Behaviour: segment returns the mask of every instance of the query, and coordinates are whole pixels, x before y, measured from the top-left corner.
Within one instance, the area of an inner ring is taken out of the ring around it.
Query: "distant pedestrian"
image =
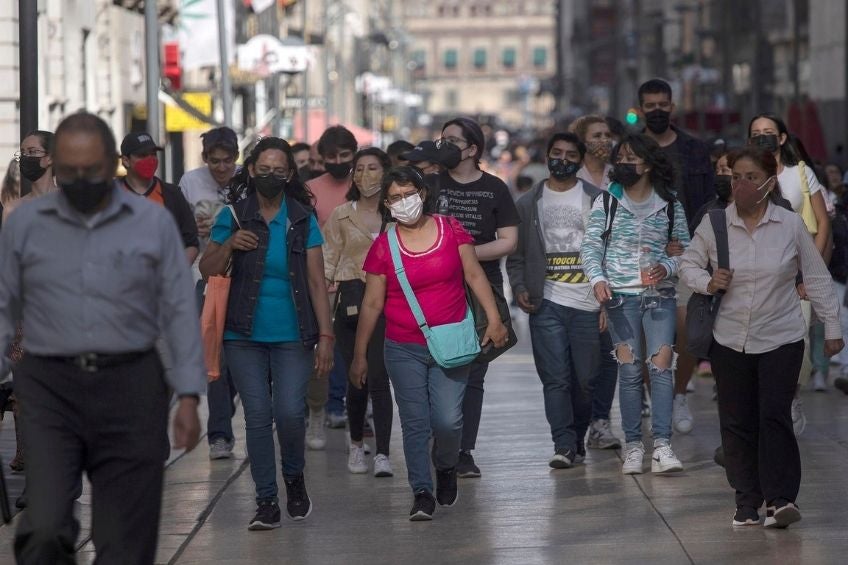
[[[431,520],[436,505],[453,506],[457,500],[457,470],[463,423],[462,404],[470,365],[447,369],[436,364],[429,352],[423,332],[416,322],[396,273],[387,233],[381,233],[369,251],[363,269],[367,274],[365,297],[358,325],[350,380],[362,383],[369,371],[368,346],[383,311],[386,318],[385,363],[395,391],[403,432],[405,458],[414,498],[409,520]],[[477,259],[471,237],[455,218],[423,213],[427,188],[418,170],[409,166],[393,169],[382,178],[381,206],[396,219],[396,233],[405,274],[429,325],[436,326],[463,321],[468,309],[465,287],[466,282],[484,307],[490,322],[481,345],[504,346],[508,332],[499,318],[489,283]],[[430,469],[431,459],[436,471],[435,500]],[[435,440],[431,455],[431,434]]]
[[[113,134],[102,119],[82,112],[66,118],[57,128],[52,160],[60,191],[20,205],[0,234],[0,338],[4,351],[14,335],[17,318],[23,321],[23,358],[16,370],[16,394],[21,398],[29,504],[19,523],[14,550],[19,564],[72,562],[80,525],[74,516],[73,502],[83,470],[93,487],[92,538],[98,560],[106,563],[153,564],[156,551],[163,479],[170,387],[180,399],[174,421],[174,447],[192,449],[197,442],[200,429],[197,414],[198,395],[206,389],[198,319],[190,272],[174,221],[165,210],[114,185],[118,154]],[[153,343],[164,334],[178,362],[166,383]]]
[[[28,180],[31,184],[29,193],[21,198],[18,190],[18,198],[10,198],[6,195],[7,200],[3,202],[3,219],[7,218],[10,213],[19,205],[25,202],[57,190],[52,168],[53,162],[51,154],[52,153],[54,137],[53,132],[37,130],[26,135],[21,142],[20,149],[15,158],[20,178]]]
[[[425,140],[421,142],[415,147],[403,154],[409,165],[415,166],[424,175],[439,174],[442,169],[439,159],[439,151],[434,141]]]
[[[613,144],[612,133],[604,117],[591,115],[581,116],[572,122],[569,131],[573,131],[586,146],[586,157],[576,177],[596,186],[602,190],[609,190],[609,175],[613,165],[610,161]]]
[[[287,515],[294,520],[303,520],[313,511],[304,480],[305,412],[307,389],[313,373],[323,380],[332,366],[334,337],[332,331],[321,246],[323,242],[311,205],[311,196],[299,181],[289,145],[283,139],[268,137],[259,141],[252,151],[249,167],[250,185],[246,197],[220,212],[212,229],[211,241],[201,261],[201,271],[205,277],[223,274],[232,266],[224,339],[225,354],[234,383],[242,401],[247,434],[247,448],[252,477],[255,484],[257,512],[247,527],[253,531],[280,527],[280,516],[273,430],[275,424],[282,457],[282,473],[287,493]]]
[[[400,166],[408,164],[408,160],[405,156],[406,153],[414,149],[414,145],[408,141],[401,139],[390,143],[386,149],[386,152],[390,159],[392,167]]]

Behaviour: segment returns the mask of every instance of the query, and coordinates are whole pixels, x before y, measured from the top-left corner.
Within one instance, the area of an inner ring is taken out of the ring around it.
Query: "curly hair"
[[[295,164],[291,147],[286,140],[276,137],[266,137],[261,139],[255,144],[239,170],[234,176],[229,185],[229,199],[232,204],[249,196],[255,192],[255,188],[249,174],[248,167],[256,162],[263,152],[271,150],[277,150],[285,153],[288,166],[292,175],[290,179],[286,184],[284,191],[285,195],[307,206],[314,206],[314,197],[301,181],[296,173]]]
[[[675,174],[673,166],[654,139],[644,134],[629,134],[623,138],[619,144],[614,148],[610,161],[615,164],[622,148],[626,146],[638,157],[644,161],[646,166],[650,167],[649,178],[655,192],[665,201],[672,202],[677,199],[674,183]]]
[[[369,156],[373,156],[377,158],[381,165],[384,172],[391,168],[391,161],[390,157],[387,153],[376,147],[370,147],[356,152],[352,162],[352,170],[355,171],[358,162],[362,157]],[[351,182],[351,185],[346,195],[346,199],[349,201],[358,201],[360,198],[360,193],[358,188],[354,182]]]
[[[605,124],[607,123],[604,117],[597,115],[589,114],[577,118],[568,126],[568,131],[576,134],[580,140],[580,141],[585,142],[589,127],[594,124]]]

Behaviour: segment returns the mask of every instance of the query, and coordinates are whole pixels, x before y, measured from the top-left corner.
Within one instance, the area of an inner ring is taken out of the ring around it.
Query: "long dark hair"
[[[229,199],[232,204],[249,196],[255,192],[255,188],[249,174],[248,168],[250,164],[255,164],[262,153],[269,150],[277,150],[283,152],[286,156],[288,166],[292,175],[290,179],[286,184],[284,191],[285,195],[307,206],[312,206],[314,199],[312,194],[298,178],[292,151],[287,141],[277,137],[266,137],[261,139],[255,144],[245,160],[242,166],[235,174],[229,185]]]
[[[47,154],[51,154],[53,150],[53,146],[54,136],[53,132],[48,131],[44,130],[33,130],[26,134],[22,140],[28,138],[26,137],[34,136],[39,138],[42,147]]]
[[[455,125],[460,128],[469,146],[474,144],[477,148],[477,154],[474,156],[475,164],[479,169],[479,163],[484,154],[485,148],[485,138],[482,129],[476,120],[465,117],[457,117],[445,123],[442,128],[442,135],[444,134],[444,130],[451,125]]]
[[[763,147],[748,145],[732,151],[728,154],[728,165],[732,168],[736,162],[742,159],[749,159],[759,168],[760,168],[767,174],[769,178],[775,177],[775,185],[768,197],[772,203],[780,205],[783,199],[777,175],[778,164],[774,154]]]
[[[759,119],[768,119],[774,123],[778,131],[778,137],[782,134],[786,134],[786,142],[780,148],[781,162],[786,166],[797,166],[801,159],[797,146],[800,141],[797,137],[790,133],[784,121],[777,114],[766,112],[768,113],[761,113],[755,116],[750,120],[748,128],[748,137],[751,138],[751,130],[754,122]]]
[[[622,138],[620,143],[614,149],[611,156],[611,162],[615,164],[622,147],[627,146],[637,157],[641,158],[650,169],[648,176],[655,192],[666,202],[673,202],[677,199],[674,184],[674,169],[672,164],[665,155],[656,141],[647,135],[641,134],[629,134]]]
[[[391,219],[391,214],[389,209],[386,205],[386,201],[388,197],[388,191],[392,184],[397,184],[400,186],[414,186],[422,194],[421,197],[426,203],[426,196],[429,189],[421,173],[416,167],[407,165],[392,168],[383,175],[381,186],[381,195],[379,205],[379,211],[384,219]],[[425,206],[425,214],[429,213]]]
[[[355,171],[358,162],[362,157],[369,156],[373,156],[377,158],[381,165],[384,172],[391,168],[391,160],[388,154],[382,150],[376,147],[371,147],[358,151],[355,155],[352,162],[352,171]],[[346,195],[346,199],[349,201],[358,201],[361,196],[360,191],[353,181]]]

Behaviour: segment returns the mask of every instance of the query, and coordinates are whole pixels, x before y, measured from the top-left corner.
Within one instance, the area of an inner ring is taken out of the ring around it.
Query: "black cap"
[[[439,156],[435,141],[422,141],[412,150],[402,154],[401,157],[408,160],[409,162],[414,163],[426,161],[432,163],[439,163]]]
[[[230,127],[222,126],[208,131],[201,135],[203,149],[203,153],[207,153],[213,149],[218,148],[222,148],[237,154],[239,150],[237,135]]]
[[[148,150],[152,149],[156,151],[161,151],[164,149],[156,144],[150,134],[143,132],[134,132],[127,135],[122,141],[120,149],[122,156],[130,156],[143,150]]]

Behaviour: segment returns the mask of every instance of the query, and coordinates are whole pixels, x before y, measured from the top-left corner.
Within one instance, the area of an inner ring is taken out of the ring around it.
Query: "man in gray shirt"
[[[115,138],[104,121],[91,114],[79,113],[66,118],[56,130],[53,162],[60,191],[22,205],[0,232],[0,347],[6,350],[18,321],[22,320],[24,358],[16,368],[15,390],[26,410],[22,414],[22,430],[25,443],[29,505],[16,530],[15,551],[18,563],[72,562],[79,525],[73,514],[74,490],[84,470],[93,486],[93,540],[99,561],[106,563],[152,563],[155,556],[164,467],[168,412],[168,384],[180,398],[173,425],[174,447],[192,449],[200,436],[196,404],[206,385],[191,276],[173,218],[165,209],[113,187],[117,156]],[[175,365],[167,384],[153,344],[163,334],[174,352]],[[9,359],[0,359],[0,373],[7,371]]]

